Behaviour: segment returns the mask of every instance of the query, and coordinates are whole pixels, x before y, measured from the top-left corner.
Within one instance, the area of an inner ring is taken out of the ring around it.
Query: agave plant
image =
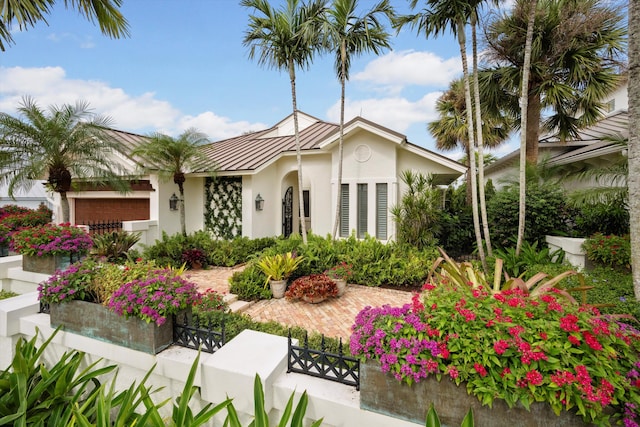
[[[130,233],[120,230],[111,232],[112,233],[98,234],[93,236],[93,245],[92,254],[99,257],[103,257],[110,262],[119,262],[126,261],[128,251],[140,240],[141,234],[139,233]]]

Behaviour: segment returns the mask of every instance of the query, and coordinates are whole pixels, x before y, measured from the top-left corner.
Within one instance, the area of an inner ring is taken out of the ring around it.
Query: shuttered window
[[[358,184],[357,189],[357,234],[358,238],[365,238],[368,231],[368,184]]]
[[[349,237],[349,184],[342,184],[340,189],[341,193],[340,200],[340,237]]]
[[[386,240],[387,238],[387,183],[376,183],[376,238],[382,240]]]

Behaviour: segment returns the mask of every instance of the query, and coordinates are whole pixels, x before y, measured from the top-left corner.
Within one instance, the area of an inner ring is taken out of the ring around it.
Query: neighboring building
[[[405,170],[434,175],[437,184],[449,184],[466,171],[465,166],[457,162],[408,142],[406,136],[359,117],[345,124],[343,179],[341,189],[337,188],[339,129],[337,124],[325,122],[304,113],[298,113],[301,145],[304,207],[307,230],[321,236],[332,232],[338,190],[341,195],[340,236],[348,236],[354,231],[359,238],[369,234],[385,241],[394,238],[395,228],[390,212],[391,207],[398,204],[405,188],[399,176]],[[185,185],[186,224],[188,233],[207,228],[222,237],[245,236],[253,238],[278,235],[288,235],[299,230],[298,209],[298,172],[292,114],[269,129],[242,135],[203,146],[203,151],[217,169],[215,174],[199,171],[189,171]],[[155,175],[143,177],[145,186],[125,196],[109,190],[95,191],[90,190],[68,194],[74,223],[88,211],[90,216],[104,215],[108,208],[123,214],[146,209],[137,205],[148,203],[148,218],[130,218],[158,220],[159,229],[171,235],[180,231],[179,213],[169,209],[171,196],[177,193],[177,186],[172,182],[160,182]],[[143,142],[145,137],[116,131],[114,135],[130,147]],[[120,159],[132,171],[136,170],[134,160]]]
[[[8,185],[0,185],[0,206],[15,205],[32,209],[37,209],[41,203],[53,210],[54,200],[52,194],[48,192],[45,187],[45,181],[36,181],[30,190],[26,191],[19,190],[14,192],[13,197],[9,196]]]

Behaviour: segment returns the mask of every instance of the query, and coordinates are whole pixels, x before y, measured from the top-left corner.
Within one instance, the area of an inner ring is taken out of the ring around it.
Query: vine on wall
[[[231,239],[242,236],[242,182],[241,178],[233,177],[207,177],[205,183],[206,206],[205,207],[205,227],[209,230],[217,237],[223,239]]]

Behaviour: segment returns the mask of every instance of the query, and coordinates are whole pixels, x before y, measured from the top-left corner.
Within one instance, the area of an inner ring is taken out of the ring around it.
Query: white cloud
[[[398,132],[405,132],[411,125],[418,124],[425,126],[427,122],[434,120],[437,116],[435,109],[435,102],[442,92],[431,92],[416,101],[411,101],[402,97],[392,97],[380,99],[371,99],[355,100],[349,99],[345,100],[345,119],[349,120],[357,115],[380,124]],[[337,102],[327,112],[328,120],[339,122],[340,103]]]
[[[268,127],[260,123],[251,123],[244,121],[235,121],[208,111],[195,116],[185,115],[166,101],[157,99],[152,91],[137,95],[128,94],[123,89],[111,87],[105,81],[69,79],[62,67],[25,68],[21,67],[0,67],[0,79],[3,83],[0,87],[0,110],[14,115],[23,96],[28,95],[35,99],[41,108],[46,108],[50,105],[72,104],[79,100],[87,101],[95,113],[111,117],[115,128],[127,131],[145,133],[161,130],[171,134],[177,134],[189,127],[196,127],[207,134],[214,140],[235,136],[247,131],[261,129]]]
[[[446,59],[440,57],[433,53],[410,50],[403,51],[393,51],[377,58],[367,64],[364,70],[353,76],[353,80],[367,82],[388,87],[393,91],[398,91],[405,86],[410,85],[445,87],[460,74],[462,69],[459,55]]]

